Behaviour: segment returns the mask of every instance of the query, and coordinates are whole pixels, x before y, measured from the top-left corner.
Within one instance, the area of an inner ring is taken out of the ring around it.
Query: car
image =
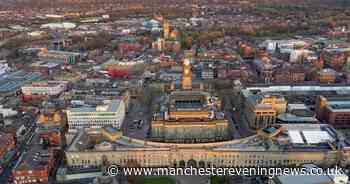
[[[140,120],[137,125],[137,128],[140,128],[138,129],[142,128],[143,124],[144,121],[142,120]]]

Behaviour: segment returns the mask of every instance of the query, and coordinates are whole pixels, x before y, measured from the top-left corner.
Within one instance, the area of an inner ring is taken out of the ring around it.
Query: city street
[[[21,120],[26,121],[30,121],[31,123],[31,125],[26,133],[22,138],[17,141],[19,141],[16,146],[15,149],[15,154],[12,158],[9,164],[4,170],[2,174],[0,176],[0,183],[3,184],[7,183],[9,178],[11,175],[12,169],[14,168],[24,155],[27,149],[27,146],[31,141],[35,131],[36,125],[34,119],[30,118],[24,118]],[[25,123],[29,124],[29,122],[22,122]],[[18,154],[18,156],[15,155]]]
[[[145,139],[149,130],[150,127],[151,113],[149,113],[149,108],[144,105],[143,105],[136,99],[131,99],[129,111],[126,117],[122,126],[123,133],[124,133],[128,136],[139,139]],[[136,121],[142,120],[143,122],[141,128],[138,128],[136,123],[135,125],[134,120],[138,120]]]
[[[244,121],[239,118],[239,110],[237,107],[235,111],[233,111],[233,106],[231,103],[227,103],[231,101],[229,96],[224,94],[223,96],[222,94],[222,101],[225,102],[225,106],[224,106],[226,118],[230,123],[231,129],[232,127],[233,138],[237,139],[238,138],[248,137],[249,136],[254,134],[254,132],[250,130],[249,129]],[[237,98],[233,98],[234,101]]]

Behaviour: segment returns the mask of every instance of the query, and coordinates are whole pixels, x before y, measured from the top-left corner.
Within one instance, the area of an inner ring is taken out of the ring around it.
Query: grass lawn
[[[176,184],[175,180],[169,177],[167,177],[163,176],[165,177],[148,178],[144,178],[143,184]]]
[[[211,178],[211,184],[221,184],[225,183],[225,178],[223,177],[214,176],[212,177]]]

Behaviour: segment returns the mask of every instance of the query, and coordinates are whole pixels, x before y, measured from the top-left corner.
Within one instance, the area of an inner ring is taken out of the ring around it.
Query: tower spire
[[[184,90],[188,90],[192,89],[192,74],[190,60],[186,58],[185,60],[184,58],[183,64],[183,68],[182,85],[182,89]]]
[[[170,30],[169,25],[169,24],[168,20],[166,16],[163,16],[163,35],[164,39],[168,39],[169,37]]]

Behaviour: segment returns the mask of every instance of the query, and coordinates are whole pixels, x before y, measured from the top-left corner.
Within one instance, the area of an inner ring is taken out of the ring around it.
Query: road
[[[122,126],[123,133],[130,137],[140,139],[146,139],[149,131],[151,118],[151,114],[149,108],[146,106],[142,104],[136,99],[131,99],[131,105],[129,109],[130,110],[126,116]],[[143,120],[143,124],[141,128],[138,128],[136,124],[134,124],[134,120]]]
[[[241,138],[250,136],[255,134],[255,132],[250,130],[247,125],[245,121],[240,118],[241,117],[239,113],[239,108],[236,108],[236,111],[233,111],[233,105],[230,103],[226,103],[231,101],[231,99],[227,94],[223,94],[221,97],[223,102],[226,102],[224,109],[225,109],[225,113],[226,117],[230,123],[230,125],[232,128],[233,132],[233,136],[236,140],[236,138]],[[234,101],[237,98],[233,98]],[[237,104],[235,101],[233,104]]]
[[[31,125],[29,129],[26,133],[21,139],[17,140],[17,143],[15,148],[16,152],[16,154],[19,154],[19,157],[17,158],[21,158],[26,152],[27,146],[30,142],[32,140],[31,138],[33,137],[36,127],[35,120],[29,117],[29,119],[25,119],[24,117],[23,121],[28,121],[32,122]],[[17,159],[15,155],[11,160],[9,164],[4,170],[2,174],[0,176],[0,183],[3,184],[9,183],[8,182],[8,180],[11,175],[13,169],[21,159]],[[25,123],[29,123],[27,122],[22,122]]]

